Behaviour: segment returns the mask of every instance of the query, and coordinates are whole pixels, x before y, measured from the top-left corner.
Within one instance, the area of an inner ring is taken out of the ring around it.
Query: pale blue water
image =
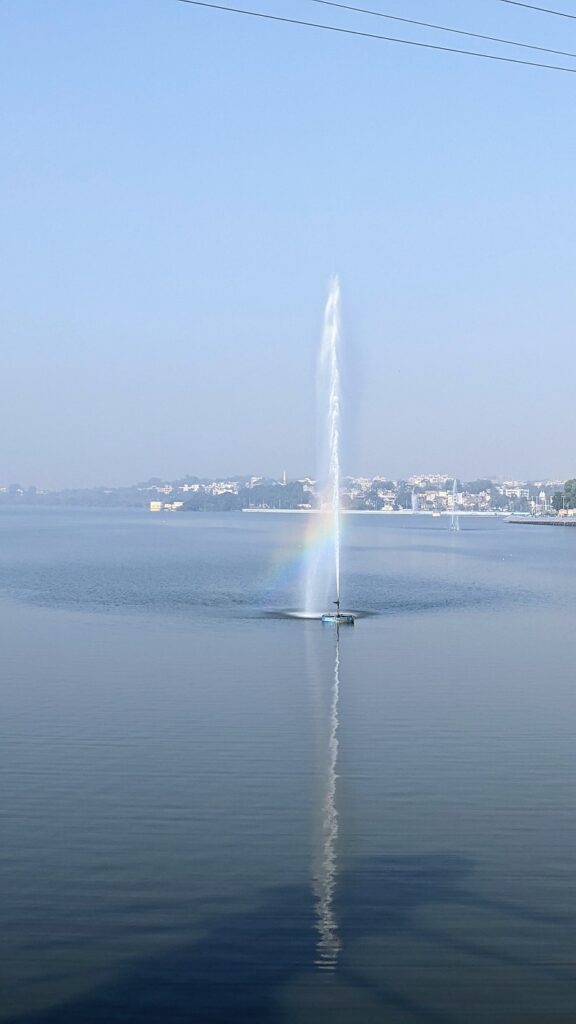
[[[0,942],[0,1022],[59,1024],[192,1022],[196,1024],[359,1024],[566,1024],[576,1019],[576,573],[576,530],[516,527],[494,520],[462,520],[460,533],[450,534],[445,519],[346,517],[343,574],[345,604],[374,612],[340,634],[339,700],[334,700],[335,633],[332,628],[268,614],[299,606],[300,587],[292,556],[301,547],[305,516],[251,514],[205,515],[4,510],[0,515],[0,616],[2,680],[0,688]],[[327,858],[325,822],[332,782],[337,829]],[[334,774],[329,743],[336,705],[338,749]],[[332,955],[321,960],[328,921]]]

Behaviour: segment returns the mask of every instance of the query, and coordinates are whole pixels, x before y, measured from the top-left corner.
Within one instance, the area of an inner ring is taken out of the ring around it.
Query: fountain
[[[354,623],[354,615],[340,610],[340,548],[341,544],[340,511],[340,418],[341,408],[339,352],[341,331],[340,326],[340,287],[338,277],[333,276],[325,309],[318,377],[319,391],[319,408],[328,410],[326,424],[321,431],[325,438],[321,461],[321,515],[323,519],[325,543],[316,545],[316,554],[308,569],[305,606],[307,615],[315,615],[329,598],[329,591],[335,592],[335,610],[320,615],[322,621],[338,625]]]

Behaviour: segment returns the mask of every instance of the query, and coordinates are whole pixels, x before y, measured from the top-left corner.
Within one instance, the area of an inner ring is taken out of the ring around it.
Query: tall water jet
[[[341,470],[340,463],[341,409],[340,342],[341,338],[340,303],[340,287],[338,277],[334,276],[331,281],[325,310],[318,366],[317,392],[318,396],[318,492],[320,507],[319,514],[310,518],[308,544],[310,552],[307,568],[305,591],[305,610],[308,615],[319,615],[331,601],[336,604],[338,616],[341,591],[341,566],[340,561],[341,539],[340,504]]]
[[[330,512],[332,519],[333,545],[336,601],[340,603],[340,413],[341,409],[339,352],[340,338],[340,289],[339,280],[336,275],[332,280],[325,311],[320,361],[320,368],[328,383],[328,450],[329,454],[328,481]]]
[[[340,624],[354,624],[354,615],[340,613],[341,580],[340,563],[341,544],[340,497],[341,472],[340,461],[341,416],[340,367],[340,288],[338,276],[331,279],[325,310],[318,368],[318,419],[320,443],[318,465],[318,493],[320,505],[319,514],[310,517],[304,605],[306,616],[320,617],[325,621]],[[327,613],[330,601],[337,606],[335,612]]]

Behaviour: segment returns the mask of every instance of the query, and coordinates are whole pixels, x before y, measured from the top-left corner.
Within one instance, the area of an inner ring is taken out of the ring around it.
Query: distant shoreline
[[[555,526],[576,526],[576,516],[546,517],[518,516],[508,516],[508,522],[517,525],[532,525]]]
[[[436,512],[424,511],[414,511],[406,509],[388,511],[373,509],[342,509],[341,513],[347,515],[405,516],[434,518],[441,517],[452,517],[453,513],[449,510]],[[284,509],[262,508],[247,508],[242,508],[241,512],[258,513],[289,514],[332,514],[329,510],[324,511],[317,509]],[[455,516],[465,518],[509,518],[509,512],[489,511],[485,512],[477,511],[458,511]]]

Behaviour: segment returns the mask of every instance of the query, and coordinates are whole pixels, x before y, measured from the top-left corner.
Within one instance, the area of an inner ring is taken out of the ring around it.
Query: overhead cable
[[[205,0],[176,0],[176,2],[184,3],[194,6],[282,23],[305,27],[358,37],[400,44],[440,52],[455,53],[488,60],[532,67],[565,73],[576,74],[576,67],[569,67],[558,65],[542,63],[499,55],[444,46],[442,45],[372,33],[354,29],[290,18],[252,10],[237,8],[209,2]]]
[[[342,3],[335,0],[312,0],[312,2],[357,13],[369,15],[407,24],[477,39],[529,49],[561,56],[576,58],[576,52],[565,51],[489,35],[467,31],[460,29],[412,19]]]
[[[526,3],[519,0],[498,0],[501,2],[547,14],[573,20],[576,20],[576,14],[568,13]]]

